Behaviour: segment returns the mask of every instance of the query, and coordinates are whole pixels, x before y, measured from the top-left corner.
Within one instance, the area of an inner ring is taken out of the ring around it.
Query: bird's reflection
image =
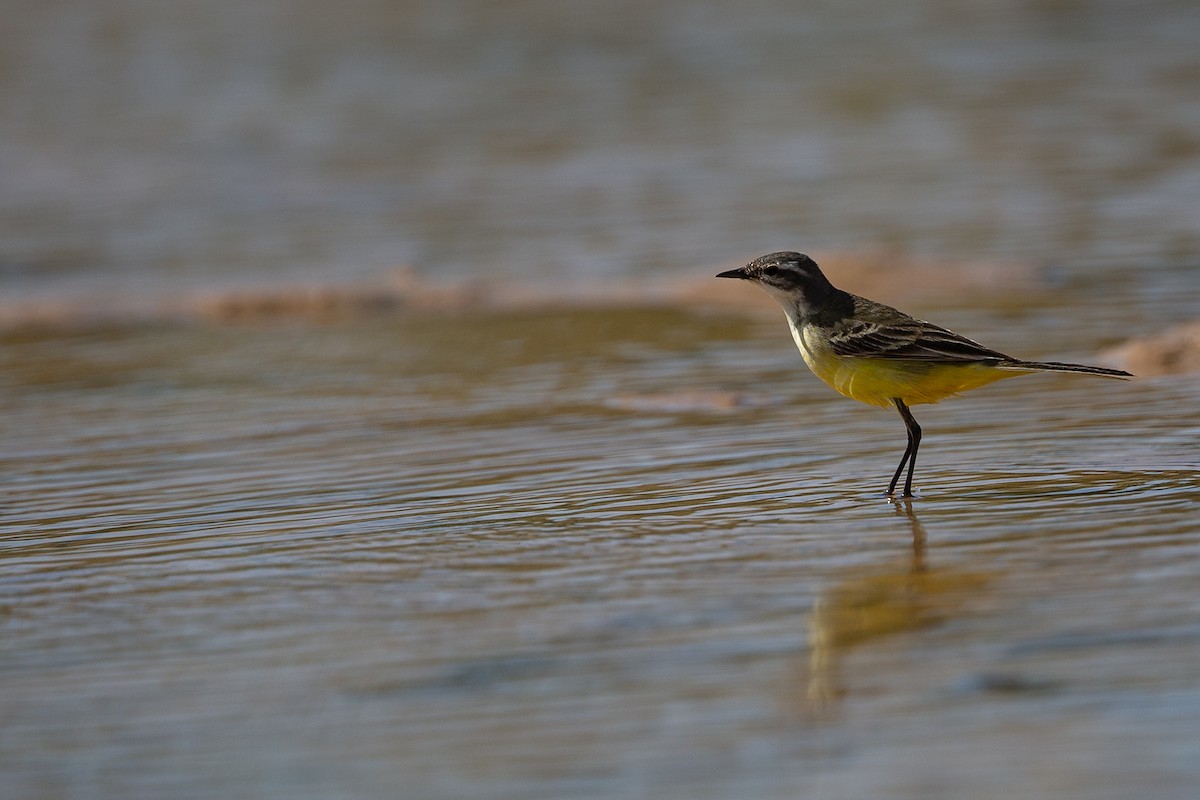
[[[889,502],[894,506],[896,514],[906,518],[910,527],[912,539],[912,570],[913,574],[925,571],[926,567],[925,557],[926,541],[925,531],[913,508],[911,498],[906,497],[898,499],[889,497]]]
[[[953,616],[987,581],[986,573],[930,568],[927,561],[925,529],[908,499],[892,500],[897,517],[904,520],[911,535],[911,554],[900,564],[849,574],[822,593],[809,616],[809,656],[803,667],[802,693],[794,699],[807,715],[825,716],[834,713],[839,701],[848,691],[843,682],[840,667],[841,658],[851,647],[879,638],[927,627]]]

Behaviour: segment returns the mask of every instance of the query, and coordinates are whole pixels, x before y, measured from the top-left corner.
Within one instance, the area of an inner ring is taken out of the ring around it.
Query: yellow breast
[[[907,405],[935,403],[941,400],[1004,378],[1025,374],[1021,371],[1003,370],[981,363],[964,363],[840,356],[833,352],[823,334],[813,326],[798,326],[789,321],[794,340],[810,370],[818,377],[841,394],[867,404],[887,408],[893,407],[893,398],[899,398]]]

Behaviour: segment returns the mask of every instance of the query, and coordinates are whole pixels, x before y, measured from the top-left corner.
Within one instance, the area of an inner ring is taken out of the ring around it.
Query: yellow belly
[[[841,394],[867,404],[887,408],[893,407],[893,398],[900,398],[906,405],[929,404],[993,382],[1028,373],[1020,370],[1006,370],[979,363],[959,363],[838,356],[810,329],[792,328],[793,337],[808,366],[814,374]]]

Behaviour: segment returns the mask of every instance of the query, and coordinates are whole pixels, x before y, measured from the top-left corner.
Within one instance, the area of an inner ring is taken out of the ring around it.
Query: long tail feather
[[[1134,377],[1131,373],[1122,370],[1068,363],[1056,362],[1040,362],[1012,360],[997,365],[1003,369],[1074,373],[1078,373],[1122,379]]]

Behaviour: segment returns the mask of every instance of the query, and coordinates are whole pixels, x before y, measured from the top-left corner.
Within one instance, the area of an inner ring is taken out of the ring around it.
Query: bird
[[[1040,372],[1073,373],[1121,379],[1134,377],[1124,370],[1070,363],[1031,361],[1015,358],[945,328],[911,316],[893,307],[835,288],[812,258],[800,252],[782,251],[761,256],[740,268],[721,272],[715,277],[745,280],[761,287],[782,306],[795,344],[812,372],[837,392],[869,405],[897,410],[906,427],[907,444],[899,464],[888,485],[885,496],[892,498],[907,465],[902,498],[912,498],[913,475],[922,432],[909,407],[934,403],[1002,379]]]

